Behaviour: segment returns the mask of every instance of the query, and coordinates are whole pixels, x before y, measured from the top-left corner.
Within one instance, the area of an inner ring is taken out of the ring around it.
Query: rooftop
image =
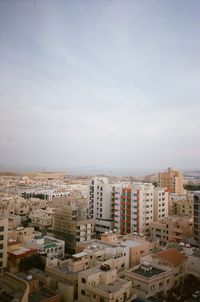
[[[57,295],[57,293],[51,293],[48,291],[49,292],[42,290],[39,291],[34,293],[30,295],[29,296],[29,302],[37,302],[44,301],[44,300]]]
[[[12,279],[10,280],[6,280],[8,279],[4,277],[0,278],[0,301],[2,302],[6,301],[5,302],[10,298],[10,301],[15,298],[18,299],[19,299],[20,302],[24,294],[24,290],[15,286],[11,283]]]
[[[132,248],[133,246],[133,248],[139,246],[143,244],[139,241],[132,239],[125,239],[127,240],[123,240],[121,243],[125,246]]]
[[[124,279],[120,278],[117,279],[113,282],[115,283],[109,284],[101,284],[101,283],[97,285],[98,288],[108,293],[113,293],[117,292],[121,289],[123,285],[128,283],[128,281]]]
[[[174,266],[176,266],[184,262],[187,258],[184,254],[180,252],[176,249],[175,248],[171,248],[163,251],[156,254],[154,254],[163,260]]]
[[[159,269],[155,267],[151,266],[151,269],[149,269],[145,270],[142,265],[137,269],[132,271],[133,273],[143,276],[147,278],[151,278],[152,277],[160,274],[164,272],[164,270]]]

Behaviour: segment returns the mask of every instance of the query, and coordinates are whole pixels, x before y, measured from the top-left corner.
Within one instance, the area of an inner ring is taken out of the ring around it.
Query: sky
[[[136,169],[163,169],[169,167],[199,169],[200,163],[200,1],[196,0],[187,1],[119,0],[0,0],[0,169],[56,169],[65,170],[75,167],[127,168]]]

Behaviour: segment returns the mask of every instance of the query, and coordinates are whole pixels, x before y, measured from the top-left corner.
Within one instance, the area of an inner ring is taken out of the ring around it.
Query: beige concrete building
[[[135,290],[137,294],[138,297],[141,298],[146,299],[153,296],[158,296],[165,297],[169,291],[173,286],[173,272],[171,268],[164,266],[153,264],[147,263],[149,262],[144,262],[144,263],[137,266],[133,269],[125,272],[125,279],[128,280],[132,282],[132,286]]]
[[[39,236],[29,240],[25,243],[26,247],[34,249],[36,249],[38,252],[39,253],[48,257],[64,257],[65,249],[65,242],[62,240],[55,238],[47,236]]]
[[[22,272],[21,272],[16,275],[17,279],[18,278],[25,281],[27,283],[28,283],[29,294],[28,298],[28,302],[60,302],[61,300],[61,295],[56,291],[51,288],[40,287],[39,279],[36,277],[26,273]]]
[[[98,266],[105,264],[110,266],[111,270],[112,269],[116,268],[117,272],[120,272],[124,270],[129,268],[129,247],[126,246],[122,244],[113,244],[105,242],[98,240],[90,240],[92,241],[85,242],[82,244],[77,245],[77,250],[82,251],[86,254],[86,258],[88,259],[89,267]]]
[[[46,209],[39,209],[32,212],[29,217],[30,217],[32,225],[42,227],[48,227],[52,226],[53,218],[53,217],[55,210],[54,208],[48,208]]]
[[[168,216],[170,217],[164,219],[161,221],[153,222],[150,226],[150,234],[152,238],[159,240],[163,243],[173,242],[177,242],[178,243],[183,241],[187,238],[192,236],[193,232],[193,219],[189,216]]]
[[[173,169],[172,168],[168,168],[168,169],[166,172],[158,173],[158,187],[167,188],[170,193],[184,194],[183,181],[183,176],[181,172]]]
[[[24,243],[28,240],[32,239],[39,233],[35,231],[34,227],[25,227],[27,228],[21,227],[19,227],[13,230],[9,230],[8,233],[8,242],[10,243],[15,242]]]
[[[12,274],[8,273],[4,273],[1,277],[0,275],[0,301],[2,302],[13,301],[25,302],[29,302],[28,296],[29,294],[29,289],[28,284],[26,281],[22,280],[16,276]]]
[[[156,251],[159,246],[159,242],[155,240],[149,240],[136,236],[131,235],[129,236],[119,236],[118,234],[111,233],[107,234],[102,234],[102,238],[105,239],[100,241],[98,240],[93,240],[77,245],[77,251],[84,251],[90,255],[89,260],[90,265],[97,265],[101,263],[98,261],[105,261],[105,263],[110,265],[111,268],[116,266],[117,270],[121,272],[122,268],[129,268],[140,263],[140,258],[151,253]]]
[[[78,301],[81,302],[96,301],[101,302],[122,301],[127,302],[131,302],[135,297],[136,299],[136,294],[132,291],[131,286],[131,282],[121,278],[117,278],[117,273],[115,269],[110,269],[109,265],[104,264],[98,268],[97,267],[86,270],[79,273],[78,284]]]
[[[187,192],[187,194],[182,195],[173,193],[169,194],[169,209],[170,215],[184,215],[193,217],[194,213],[194,194],[191,192]]]
[[[66,249],[73,252],[75,251],[76,245],[77,243],[86,241],[91,239],[93,233],[94,225],[94,220],[89,218],[88,217],[88,212],[87,205],[84,200],[79,200],[79,203],[72,203],[62,208],[56,208],[53,221],[53,232],[55,237],[64,240],[66,245]]]
[[[0,217],[0,271],[4,268],[6,267],[7,263],[7,249],[8,231],[8,219],[4,219],[3,217]]]
[[[158,264],[161,265],[169,267],[173,269],[173,279],[172,277],[173,283],[173,287],[175,288],[179,286],[181,284],[183,284],[185,275],[186,275],[187,269],[186,262],[187,258],[184,253],[179,252],[177,249],[173,248],[171,248],[152,255],[151,254],[153,262]]]
[[[76,300],[77,300],[78,294],[78,274],[79,272],[89,268],[89,262],[87,258],[87,254],[83,252],[73,255],[72,258],[65,260],[55,259],[57,258],[51,259],[47,259],[49,260],[46,266],[46,272],[51,275],[52,280],[51,284],[56,283],[58,291],[61,295],[62,301],[72,302]]]

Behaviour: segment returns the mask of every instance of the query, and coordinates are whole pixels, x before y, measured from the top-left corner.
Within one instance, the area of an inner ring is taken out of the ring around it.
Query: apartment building
[[[77,251],[84,252],[86,256],[87,260],[88,258],[89,267],[98,266],[104,264],[111,266],[109,267],[114,269],[114,268],[119,272],[125,269],[129,269],[129,247],[121,244],[113,244],[101,241],[102,240],[95,240],[97,239],[86,242],[82,242],[84,243],[77,245]]]
[[[194,196],[193,192],[189,192],[189,190],[187,193],[183,195],[172,193],[169,194],[169,211],[170,215],[184,215],[193,217],[194,213]]]
[[[183,176],[181,172],[173,169],[174,168],[168,168],[168,170],[164,172],[158,173],[158,187],[167,188],[169,193],[184,194],[183,181]]]
[[[151,237],[155,239],[160,240],[161,243],[165,244],[169,242],[184,242],[187,238],[192,236],[193,232],[193,219],[189,216],[170,216],[160,221],[152,222],[150,226],[150,233]]]
[[[88,256],[89,264],[93,266],[103,263],[109,264],[111,268],[115,268],[119,271],[130,268],[139,263],[141,258],[148,254],[156,251],[159,247],[159,242],[155,240],[149,240],[142,238],[138,236],[119,236],[118,234],[111,233],[107,234],[101,234],[101,240],[92,240],[88,242],[84,242],[77,245],[77,253],[82,251],[86,252]]]
[[[88,240],[90,240],[93,233],[94,225],[94,220],[88,217],[88,206],[82,198],[79,202],[72,203],[62,208],[56,208],[53,219],[53,232],[55,237],[64,240],[68,251],[74,253],[76,246],[77,242],[82,242]]]
[[[33,239],[38,233],[39,232],[35,231],[34,227],[25,227],[27,228],[22,227],[18,227],[15,229],[9,230],[8,233],[8,242],[10,243],[15,242],[24,243],[28,240]]]
[[[55,258],[49,258],[47,263],[46,270],[50,275],[51,277],[51,283],[53,284],[57,283],[58,292],[61,294],[62,301],[72,302],[78,299],[78,276],[79,272],[83,270],[88,269],[89,265],[87,257],[86,258],[87,254],[83,252],[75,254],[69,259],[66,259],[62,261],[61,259]]]
[[[166,297],[167,293],[172,289],[173,285],[172,276],[173,278],[173,272],[171,268],[164,266],[153,264],[148,263],[150,262],[145,262],[130,270],[125,272],[125,279],[131,281],[132,283],[132,287],[134,288],[136,292],[138,297],[142,299],[147,299],[154,296]]]
[[[55,212],[55,209],[53,208],[48,208],[44,209],[38,209],[34,211],[31,212],[29,216],[31,220],[32,225],[40,227],[44,227],[44,228],[52,226],[53,220],[53,216]]]
[[[108,179],[105,177],[95,177],[95,178],[91,180],[89,188],[89,213],[91,218],[95,219],[95,230],[96,234],[100,234],[105,232],[107,230],[113,230],[114,207],[114,200],[115,192],[114,185],[112,185],[108,183]]]
[[[147,235],[149,231],[149,226],[152,221],[153,223],[153,210],[154,190],[154,186],[150,183],[133,183],[128,187],[116,188],[115,199],[115,207],[114,228],[121,234],[125,234],[134,233]]]
[[[46,255],[49,257],[56,257],[54,256],[60,257],[64,257],[65,247],[65,242],[56,238],[51,237],[47,236],[36,236],[34,239],[28,240],[25,244],[27,247],[35,249],[39,252],[38,253]]]
[[[194,238],[200,248],[200,191],[194,193]]]
[[[158,187],[154,188],[154,194],[153,211],[153,219],[154,221],[158,221],[163,219],[166,217],[168,217],[169,201],[169,194],[165,188],[161,188]]]
[[[175,288],[179,286],[181,284],[183,284],[185,275],[186,275],[187,270],[185,269],[187,268],[186,264],[187,258],[184,254],[180,252],[176,249],[175,248],[171,248],[151,255],[154,263],[172,268],[173,272],[173,279],[172,277],[173,283],[173,287]]]
[[[0,271],[7,266],[7,249],[8,231],[8,219],[3,218],[5,217],[0,217]]]
[[[78,284],[78,301],[81,302],[96,301],[105,302],[118,301],[131,302],[135,297],[136,299],[136,294],[132,292],[131,286],[131,282],[121,278],[117,278],[117,273],[115,269],[111,269],[109,265],[103,263],[99,268],[95,267],[87,270],[85,270],[79,273]]]

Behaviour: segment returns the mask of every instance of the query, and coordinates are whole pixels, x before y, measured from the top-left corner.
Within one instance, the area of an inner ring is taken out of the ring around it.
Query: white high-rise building
[[[162,188],[158,188],[158,187],[154,189],[154,196],[153,213],[153,217],[154,221],[158,221],[163,219],[166,217],[168,217],[169,198],[169,194],[167,190],[168,189]]]
[[[95,178],[91,180],[89,191],[89,211],[90,217],[95,219],[95,229],[97,234],[99,234],[103,233],[108,230],[112,230],[113,229],[114,207],[114,185],[108,183],[108,179],[105,177],[95,177]]]

